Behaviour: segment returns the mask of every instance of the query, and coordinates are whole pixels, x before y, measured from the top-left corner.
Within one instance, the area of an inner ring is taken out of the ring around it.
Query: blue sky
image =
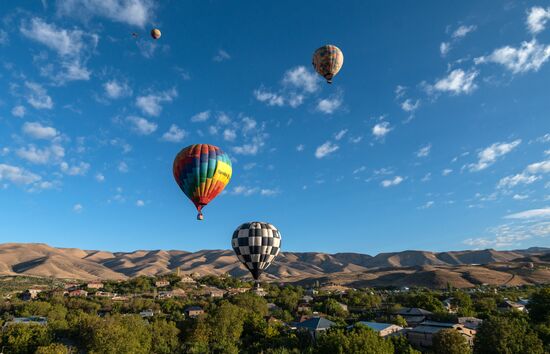
[[[191,250],[229,248],[232,231],[243,222],[258,220],[271,222],[281,230],[284,250],[375,253],[411,249],[442,251],[478,248],[507,249],[550,245],[550,63],[550,2],[457,2],[319,1],[314,5],[293,1],[260,2],[115,0],[108,2],[89,0],[46,1],[27,3],[1,2],[0,43],[0,242],[44,242],[55,246],[113,250],[162,249]],[[210,143],[221,147],[233,159],[233,177],[225,192],[205,208],[205,222],[196,222],[194,207],[181,192],[171,176],[172,159],[181,148],[194,143]],[[341,47],[345,57],[343,69],[329,86],[311,70],[311,55],[317,47],[330,43]],[[154,42],[147,34],[153,26],[161,29],[162,37]]]

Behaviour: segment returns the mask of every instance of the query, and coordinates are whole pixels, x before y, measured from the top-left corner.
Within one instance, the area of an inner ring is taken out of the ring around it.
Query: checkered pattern
[[[281,236],[278,230],[272,224],[261,222],[251,222],[240,225],[233,234],[232,241],[232,246],[238,258],[247,268],[251,272],[254,279],[257,280],[263,271],[271,264],[275,257],[279,254],[281,242]]]

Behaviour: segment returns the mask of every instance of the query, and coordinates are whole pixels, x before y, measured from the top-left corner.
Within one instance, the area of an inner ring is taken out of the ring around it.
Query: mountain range
[[[413,250],[378,254],[374,256],[356,253],[283,252],[279,255],[264,276],[265,280],[305,284],[314,281],[350,286],[413,286],[444,287],[450,284],[456,287],[471,287],[479,284],[512,285],[550,283],[550,248],[537,247],[522,250],[498,251],[493,249],[440,252],[418,251]],[[239,277],[249,277],[248,271],[239,263],[232,250],[204,250],[193,252],[174,250],[139,250],[131,252],[113,252],[72,248],[56,248],[45,244],[31,243],[0,243],[0,275],[22,275],[86,280],[101,279],[125,279],[141,275],[161,275],[179,269],[181,273],[206,275],[211,274],[218,275],[226,273]]]

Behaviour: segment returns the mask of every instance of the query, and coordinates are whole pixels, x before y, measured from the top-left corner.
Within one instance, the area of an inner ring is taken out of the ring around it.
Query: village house
[[[307,312],[311,310],[311,305],[308,303],[302,302],[298,304],[297,308],[297,312]]]
[[[196,282],[191,276],[187,275],[182,275],[180,279],[180,282],[183,284],[195,284]]]
[[[87,297],[88,293],[87,291],[80,289],[75,290],[69,291],[68,296],[71,297]]]
[[[166,287],[170,285],[170,282],[167,280],[157,280],[155,283],[155,287],[159,288],[164,287]]]
[[[309,295],[305,295],[301,298],[302,302],[309,303],[312,301],[313,301],[313,297]]]
[[[149,309],[147,310],[142,311],[138,314],[143,318],[150,318],[154,316],[154,313],[152,309]]]
[[[473,341],[476,333],[476,331],[468,328],[461,324],[447,323],[431,321],[425,321],[418,326],[406,331],[406,336],[410,344],[417,347],[428,348],[433,345],[433,336],[443,329],[454,329],[464,336],[467,341],[470,345],[473,345]]]
[[[172,291],[159,291],[157,295],[157,298],[160,299],[167,299],[172,298],[173,294],[172,295]]]
[[[80,286],[80,284],[76,283],[65,283],[64,288],[64,289],[69,291],[78,289]]]
[[[102,282],[98,281],[95,281],[87,283],[86,287],[90,289],[100,289],[104,286]]]
[[[229,296],[233,296],[239,294],[247,292],[251,289],[249,288],[230,288],[232,289],[228,289],[228,292]]]
[[[190,306],[186,308],[185,307],[184,313],[186,317],[191,318],[195,318],[203,314],[204,314],[204,311],[201,307],[197,306]]]
[[[331,321],[321,317],[313,317],[297,324],[296,325],[296,329],[301,330],[307,330],[315,341],[319,335],[319,334],[323,333],[330,328],[336,324]]]
[[[310,288],[305,290],[305,294],[310,296],[314,296],[318,294],[318,290],[317,290],[313,288]]]
[[[428,317],[433,315],[433,313],[429,311],[419,308],[402,308],[396,312],[396,315],[399,315],[405,319],[408,325],[413,327],[419,324],[427,319]]]
[[[112,298],[113,301],[129,301],[129,297],[128,296],[124,296],[118,295],[115,294]]]
[[[14,318],[10,321],[6,321],[3,326],[4,328],[13,324],[22,324],[43,325],[47,325],[47,319],[46,317],[36,316],[32,316],[28,317],[16,317]]]
[[[269,311],[276,311],[281,310],[281,308],[275,304],[273,303],[268,303],[267,306]]]
[[[524,305],[520,303],[508,300],[504,301],[498,305],[497,310],[501,312],[506,312],[515,310],[516,311],[524,312],[526,310],[525,305]]]
[[[446,299],[443,302],[443,304],[448,313],[456,313],[458,310],[458,306],[454,302],[454,298],[451,297]]]
[[[116,295],[110,292],[98,291],[94,294],[96,297],[100,297],[111,298],[115,296]]]
[[[221,298],[224,296],[225,292],[225,291],[220,289],[214,288],[212,288],[208,290],[207,293],[211,298]]]
[[[457,320],[458,323],[464,325],[464,327],[469,328],[467,329],[477,330],[479,326],[483,323],[483,320],[475,317],[459,317]]]
[[[364,321],[360,321],[351,326],[348,326],[348,329],[354,326],[361,325],[365,326],[370,328],[379,334],[379,336],[383,337],[396,333],[403,331],[403,327],[396,325],[388,323],[368,322]]]

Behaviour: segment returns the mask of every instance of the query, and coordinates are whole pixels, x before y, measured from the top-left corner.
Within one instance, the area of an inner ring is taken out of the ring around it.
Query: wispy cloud
[[[114,79],[104,83],[103,86],[106,96],[111,99],[116,99],[124,97],[131,96],[132,94],[132,90],[129,86],[127,82],[124,82]]]
[[[21,105],[17,105],[12,108],[11,113],[13,116],[21,118],[25,116],[26,112],[26,111],[25,107]]]
[[[468,165],[469,169],[474,172],[483,170],[495,163],[497,159],[509,153],[515,149],[521,143],[521,139],[518,139],[510,142],[500,143],[495,143],[479,152],[478,155],[478,162]]]
[[[31,163],[36,164],[44,165],[52,163],[60,163],[62,158],[65,156],[65,149],[61,145],[55,144],[41,149],[31,144],[26,147],[19,148],[16,152],[17,156]]]
[[[522,43],[518,48],[507,46],[495,50],[489,55],[476,58],[474,63],[479,64],[490,62],[502,65],[514,74],[523,73],[530,71],[538,71],[543,64],[547,62],[550,57],[550,45],[543,45],[538,43],[536,39],[532,39],[531,41]]]
[[[474,70],[468,71],[467,72],[461,69],[455,69],[449,73],[446,77],[441,78],[435,82],[434,86],[428,85],[428,91],[431,92],[432,91],[447,92],[453,95],[466,94],[470,93],[476,89],[475,78],[478,76],[479,72]]]
[[[15,184],[22,185],[28,185],[37,182],[41,180],[40,176],[25,169],[17,166],[10,165],[4,164],[0,164],[0,181],[8,181]]]
[[[505,216],[506,219],[523,219],[544,218],[550,218],[550,207],[545,207],[547,208],[535,209],[527,210],[525,211],[512,214]]]
[[[79,175],[82,176],[86,175],[88,171],[90,168],[90,164],[85,162],[79,162],[78,164],[70,166],[67,162],[62,162],[60,165],[61,171],[66,174],[71,176],[75,176]]]
[[[416,156],[419,157],[426,157],[430,155],[432,145],[430,144],[427,145],[422,147],[416,152]]]
[[[336,151],[340,148],[337,144],[330,142],[332,141],[327,141],[321,145],[316,149],[315,153],[315,157],[319,159],[323,158]]]
[[[381,181],[381,186],[385,187],[385,188],[398,185],[404,181],[404,178],[400,176],[395,176],[394,178]]]
[[[136,132],[141,135],[149,135],[156,131],[158,126],[156,123],[148,121],[147,119],[141,117],[133,116],[129,116],[125,119],[132,125],[132,129]]]
[[[40,64],[41,75],[48,77],[54,81],[61,84],[67,81],[80,80],[89,80],[91,72],[86,66],[86,62],[95,49],[99,40],[97,35],[89,32],[85,32],[79,29],[66,29],[57,27],[55,24],[48,23],[37,17],[33,17],[30,21],[24,20],[21,25],[20,30],[23,35],[28,38],[38,42],[55,51],[60,59],[60,63],[50,63],[46,65]]]
[[[317,104],[317,110],[325,114],[331,114],[338,110],[342,104],[342,100],[340,96],[341,95],[336,95],[329,98],[320,99]]]
[[[56,2],[58,13],[70,17],[76,17],[88,21],[93,17],[97,16],[107,18],[115,22],[119,22],[133,26],[142,27],[151,22],[152,18],[155,12],[155,2],[151,0],[64,0]]]
[[[161,103],[168,102],[172,102],[174,98],[176,98],[178,94],[176,89],[174,87],[173,89],[136,97],[136,106],[141,109],[143,113],[152,116],[159,116],[162,111],[162,107]]]
[[[186,136],[187,134],[185,130],[180,128],[176,125],[172,124],[169,129],[168,131],[163,134],[162,139],[164,141],[178,143],[182,141]]]
[[[247,186],[243,185],[240,185],[235,187],[231,190],[230,194],[235,195],[239,195],[246,196],[246,197],[259,194],[259,195],[264,196],[272,196],[276,195],[280,193],[277,189],[273,189],[256,187]]]
[[[545,28],[547,23],[550,18],[550,8],[545,8],[540,7],[536,6],[531,8],[528,12],[528,16],[526,21],[527,27],[532,34],[536,34],[543,31]]]
[[[220,62],[225,61],[231,59],[231,57],[229,53],[222,49],[219,49],[217,53],[212,59],[212,60],[216,62]]]
[[[383,122],[377,123],[374,127],[373,125],[372,132],[373,136],[377,139],[383,139],[393,128],[391,127],[389,122],[385,121]]]
[[[27,101],[30,105],[36,109],[53,109],[53,102],[52,98],[48,95],[47,91],[39,84],[34,82],[30,82],[26,81],[25,85],[28,90],[26,96]]]
[[[200,112],[191,117],[191,122],[203,122],[208,120],[210,116],[210,111],[208,110],[206,111]]]
[[[268,91],[267,90],[263,88],[258,88],[260,89],[254,90],[254,96],[258,101],[263,102],[270,106],[282,106],[286,103],[284,97],[278,94]]]
[[[81,213],[83,210],[83,208],[82,204],[78,203],[73,206],[73,211],[76,213]]]
[[[58,135],[58,131],[54,128],[49,126],[45,126],[37,122],[24,122],[22,129],[23,133],[35,139],[43,139],[50,140],[54,138]]]

